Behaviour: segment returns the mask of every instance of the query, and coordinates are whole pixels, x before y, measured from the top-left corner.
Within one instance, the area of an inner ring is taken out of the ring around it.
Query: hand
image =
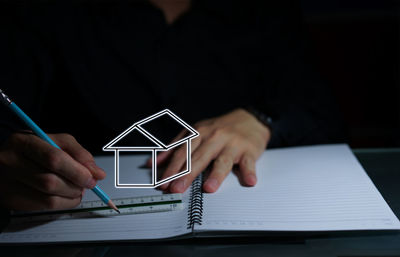
[[[72,208],[78,205],[80,202],[85,188],[93,188],[96,184],[97,180],[103,179],[106,175],[104,171],[95,165],[92,155],[79,144],[71,135],[65,134],[49,134],[49,136],[62,150],[55,148],[35,135],[28,133],[14,133],[8,139],[0,148],[0,203],[3,207],[14,210],[32,210],[55,209]]]
[[[185,191],[199,174],[207,168],[209,164],[213,161],[212,167],[208,177],[202,188],[207,192],[215,192],[232,169],[234,165],[238,165],[239,171],[239,178],[243,184],[250,186],[254,186],[257,182],[255,167],[255,163],[258,158],[265,149],[271,134],[269,128],[258,121],[254,116],[243,109],[237,109],[229,113],[219,117],[202,121],[196,124],[195,128],[200,134],[200,136],[192,140],[191,146],[192,162],[192,169],[190,173],[169,183],[164,184],[159,187],[163,190],[168,190],[177,193],[181,193]],[[158,157],[157,164],[161,165],[169,160],[169,162],[161,179],[164,179],[178,173],[185,164],[186,148],[179,148],[174,151],[161,152]],[[183,136],[182,132],[177,138],[178,139]]]

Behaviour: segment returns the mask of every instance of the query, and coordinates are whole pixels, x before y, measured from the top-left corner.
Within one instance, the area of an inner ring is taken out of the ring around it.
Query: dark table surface
[[[111,244],[107,243],[99,244],[84,244],[33,246],[0,246],[0,256],[52,256],[85,257],[160,256],[164,257],[171,256],[177,257],[182,256],[216,256],[220,257],[227,256],[357,256],[400,256],[400,232],[380,233],[359,232],[355,234],[334,234],[316,237],[308,237],[280,238],[268,237],[191,239],[159,242]],[[381,193],[396,215],[400,218],[400,149],[362,149],[353,151]]]

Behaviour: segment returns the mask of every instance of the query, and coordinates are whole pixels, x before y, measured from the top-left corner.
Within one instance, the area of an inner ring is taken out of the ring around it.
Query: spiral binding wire
[[[190,194],[190,200],[189,198],[190,204],[188,210],[188,221],[187,228],[189,229],[193,229],[195,224],[200,225],[202,224],[203,206],[202,178],[202,177],[201,173],[193,182]]]

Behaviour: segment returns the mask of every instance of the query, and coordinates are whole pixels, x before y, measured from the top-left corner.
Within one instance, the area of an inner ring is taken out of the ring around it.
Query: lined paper
[[[393,213],[372,182],[354,156],[347,145],[325,145],[323,146],[295,147],[291,148],[271,150],[266,151],[257,162],[256,169],[258,180],[256,187],[244,187],[240,185],[236,176],[231,173],[226,179],[219,190],[213,194],[204,194],[203,221],[201,226],[196,226],[195,230],[242,230],[283,231],[317,231],[340,230],[400,229],[399,221]]]
[[[176,211],[115,216],[111,216],[99,218],[68,219],[51,221],[47,223],[21,224],[11,224],[4,232],[0,234],[0,242],[5,243],[75,242],[114,240],[157,239],[172,237],[185,234],[191,232],[187,227],[187,203],[189,199],[189,190],[183,195],[184,209]],[[163,194],[158,190],[149,188],[143,189],[118,189],[114,187],[114,157],[98,157],[95,162],[108,173],[106,179],[99,182],[100,187],[113,198],[120,198]],[[141,177],[150,175],[144,168],[138,168],[144,164],[147,156],[130,156],[131,167],[138,167],[137,171],[142,171],[142,173],[131,173],[135,176]],[[88,189],[83,200],[83,201],[98,200],[97,196]]]
[[[268,150],[260,158],[257,163],[258,184],[254,187],[242,187],[233,172],[226,179],[219,190],[212,194],[204,194],[202,225],[195,225],[196,232],[221,231],[314,231],[400,229],[400,223],[350,150],[347,145],[325,145]],[[4,232],[0,234],[0,243],[73,242],[148,239],[158,239],[172,237],[192,233],[187,227],[187,211],[190,189],[183,194],[184,210],[170,212],[113,216],[102,218],[70,219],[52,221],[47,223],[25,225],[13,224]],[[98,184],[113,198],[118,198],[162,194],[162,192],[154,189],[115,189],[114,184],[114,157],[97,157],[97,164],[108,172],[107,178]],[[135,175],[143,179],[150,173],[138,168],[146,161],[147,156],[133,156],[132,167],[137,167]],[[91,191],[87,191],[83,201],[98,200]]]

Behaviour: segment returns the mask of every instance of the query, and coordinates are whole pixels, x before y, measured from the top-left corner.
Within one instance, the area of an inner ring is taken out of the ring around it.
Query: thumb
[[[105,171],[96,165],[93,156],[86,149],[82,147],[72,135],[68,134],[49,134],[49,135],[61,149],[70,155],[70,156],[83,165],[88,168],[95,180],[100,180],[104,179],[106,175]]]

